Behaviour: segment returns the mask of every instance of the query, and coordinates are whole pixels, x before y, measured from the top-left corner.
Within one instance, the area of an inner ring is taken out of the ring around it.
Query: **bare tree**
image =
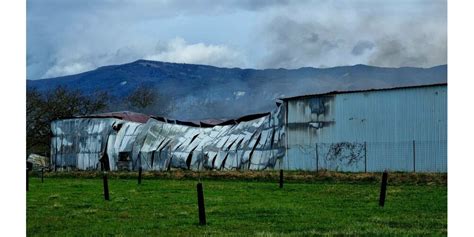
[[[157,95],[153,89],[154,88],[147,87],[143,85],[141,85],[131,92],[127,98],[126,96],[126,101],[134,108],[136,108],[142,110],[149,107],[153,106],[156,103],[157,99]]]
[[[50,141],[50,124],[53,120],[68,117],[79,115],[84,115],[94,113],[105,109],[107,106],[108,97],[106,93],[102,93],[94,96],[85,96],[78,90],[71,90],[64,87],[58,87],[43,94],[34,88],[27,88],[27,95],[26,107],[27,117],[27,122],[26,126],[27,134],[27,152],[33,152],[42,154],[49,153]]]

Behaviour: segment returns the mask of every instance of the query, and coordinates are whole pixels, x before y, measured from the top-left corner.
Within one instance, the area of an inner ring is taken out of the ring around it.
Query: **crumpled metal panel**
[[[258,169],[273,168],[277,159],[282,159],[284,150],[282,146],[284,143],[281,139],[285,133],[281,121],[280,107],[275,112],[269,115],[249,121],[241,122],[234,125],[227,125],[202,128],[168,123],[161,121],[150,119],[147,124],[149,128],[140,135],[143,139],[139,154],[135,155],[133,159],[141,159],[141,167],[146,170],[190,169],[215,169],[219,170]],[[138,147],[140,142],[138,138],[135,144]],[[253,157],[252,165],[248,162]]]
[[[128,169],[137,170],[140,166],[145,170],[198,169],[233,170],[257,170],[273,168],[277,160],[283,158],[281,151],[284,150],[284,128],[282,120],[281,106],[271,113],[249,117],[236,124],[218,125],[211,127],[199,127],[167,122],[152,118],[144,124],[112,118],[104,118],[88,117],[60,120],[52,122],[52,153],[56,159],[53,163],[58,167],[66,166],[79,169],[100,169],[99,159],[105,154],[109,157],[110,170],[116,170],[123,166],[122,162],[119,168],[119,156],[129,155],[131,159],[129,163]]]
[[[95,170],[100,168],[99,160],[103,153],[104,154],[108,139],[112,129],[112,125],[121,120],[110,118],[72,118],[74,119],[59,120],[53,121],[51,125],[52,138],[51,149],[51,162],[58,168],[66,169],[75,168],[83,170]]]
[[[107,152],[109,160],[110,168],[112,170],[116,170],[118,169],[117,165],[119,161],[119,153],[133,153],[133,146],[137,137],[140,133],[143,128],[144,128],[144,124],[133,122],[120,121],[112,125],[116,127],[120,126],[119,131],[113,130],[109,136],[108,141]],[[132,169],[131,164],[129,164],[128,169]]]

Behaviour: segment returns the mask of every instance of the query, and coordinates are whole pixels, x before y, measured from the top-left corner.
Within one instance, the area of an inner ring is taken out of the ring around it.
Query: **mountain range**
[[[37,88],[42,93],[60,86],[77,89],[86,95],[94,96],[98,92],[107,92],[111,99],[108,110],[113,111],[128,109],[122,102],[128,95],[138,88],[145,87],[156,91],[157,103],[149,108],[134,111],[186,120],[191,120],[215,118],[233,118],[248,114],[266,112],[275,108],[275,102],[278,98],[335,91],[386,88],[404,86],[422,85],[447,82],[447,65],[442,65],[429,68],[418,68],[412,67],[390,68],[361,65],[320,68],[305,67],[297,69],[262,69],[220,68],[214,66],[140,60],[130,63],[100,67],[94,70],[78,74],[53,78],[33,80],[27,80],[27,88]]]

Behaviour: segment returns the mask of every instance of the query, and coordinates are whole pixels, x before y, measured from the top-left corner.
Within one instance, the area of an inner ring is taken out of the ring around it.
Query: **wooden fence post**
[[[110,200],[109,197],[109,192],[108,181],[107,172],[104,172],[103,175],[103,181],[104,195],[104,199],[108,201]]]
[[[283,171],[281,168],[280,170],[279,185],[280,188],[283,188]]]
[[[142,176],[142,168],[140,165],[139,169],[138,180],[138,184],[141,184]]]
[[[198,183],[197,186],[198,205],[199,215],[199,224],[202,225],[206,225],[206,220],[205,211],[204,200],[202,183]]]

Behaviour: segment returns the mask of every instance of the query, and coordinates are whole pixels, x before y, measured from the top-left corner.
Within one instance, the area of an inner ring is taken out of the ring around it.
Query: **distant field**
[[[410,178],[402,182],[392,177],[406,177],[402,174],[390,175],[385,208],[378,207],[378,201],[380,185],[377,180],[378,174],[361,176],[362,178],[349,178],[352,174],[330,175],[334,179],[314,178],[298,179],[296,175],[280,189],[277,182],[272,179],[278,176],[271,172],[259,176],[267,178],[234,180],[220,177],[212,179],[206,174],[203,182],[208,226],[198,226],[198,216],[196,187],[197,181],[189,173],[180,179],[166,178],[157,178],[148,173],[140,186],[133,177],[133,173],[113,175],[109,180],[111,201],[103,201],[102,179],[90,174],[74,178],[64,174],[47,175],[43,184],[37,177],[30,177],[30,190],[27,194],[27,235],[32,236],[94,236],[113,235],[120,236],[217,235],[298,236],[319,235],[447,235],[447,196],[446,175],[409,175]]]

